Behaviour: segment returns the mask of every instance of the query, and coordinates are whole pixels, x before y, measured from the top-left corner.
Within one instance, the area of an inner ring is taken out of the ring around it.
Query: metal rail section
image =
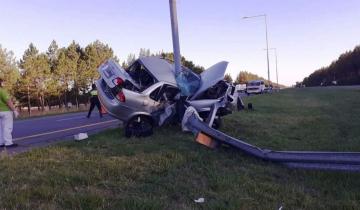
[[[236,148],[251,156],[262,159],[262,160],[280,163],[291,168],[298,168],[322,170],[332,170],[355,171],[360,171],[360,152],[329,152],[307,151],[273,151],[268,149],[264,149],[254,146],[243,141],[230,136],[218,130],[211,128],[208,123],[202,121],[194,112],[188,118],[185,124],[192,132],[197,133],[201,132],[221,143],[227,144]]]

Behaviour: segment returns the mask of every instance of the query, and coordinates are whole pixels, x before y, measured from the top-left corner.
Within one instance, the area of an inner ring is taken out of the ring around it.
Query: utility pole
[[[176,0],[169,0],[170,10],[170,14],[172,31],[173,49],[174,58],[175,68],[175,75],[178,75],[181,71],[181,59],[180,48],[179,39],[178,22],[177,17]]]

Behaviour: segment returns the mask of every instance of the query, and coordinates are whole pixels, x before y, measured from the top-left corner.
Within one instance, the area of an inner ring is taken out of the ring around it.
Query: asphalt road
[[[20,145],[15,148],[8,148],[7,151],[11,153],[17,153],[25,151],[35,147],[42,147],[56,142],[74,139],[74,134],[83,133],[93,134],[106,129],[113,128],[121,126],[121,121],[113,118],[106,114],[101,119],[95,109],[90,118],[86,118],[86,112],[73,113],[50,116],[40,117],[14,121],[13,137],[13,141]]]

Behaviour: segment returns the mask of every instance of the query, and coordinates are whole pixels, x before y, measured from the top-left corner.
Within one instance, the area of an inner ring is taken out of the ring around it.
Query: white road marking
[[[90,127],[103,124],[110,123],[118,121],[119,120],[111,120],[107,121],[96,123],[86,125],[70,128],[59,130],[53,131],[32,135],[16,138],[12,139],[15,141],[24,140],[24,139],[28,139],[36,137],[44,136],[52,134],[59,133],[66,131],[75,130],[81,128]]]
[[[31,122],[40,121],[49,120],[53,120],[60,117],[67,115],[71,115],[73,117],[80,116],[81,113],[81,117],[82,116],[86,115],[86,112],[83,112],[79,113],[73,113],[65,114],[53,115],[35,116],[32,118],[21,118],[17,120],[14,120],[14,124],[21,124]]]

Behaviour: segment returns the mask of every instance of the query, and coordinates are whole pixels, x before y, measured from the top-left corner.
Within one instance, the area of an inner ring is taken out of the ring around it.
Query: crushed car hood
[[[220,81],[224,79],[225,72],[228,64],[228,62],[224,61],[222,61],[212,66],[200,74],[201,80],[201,84],[199,88],[191,98],[192,99],[194,99],[203,92],[205,91],[216,84]]]

